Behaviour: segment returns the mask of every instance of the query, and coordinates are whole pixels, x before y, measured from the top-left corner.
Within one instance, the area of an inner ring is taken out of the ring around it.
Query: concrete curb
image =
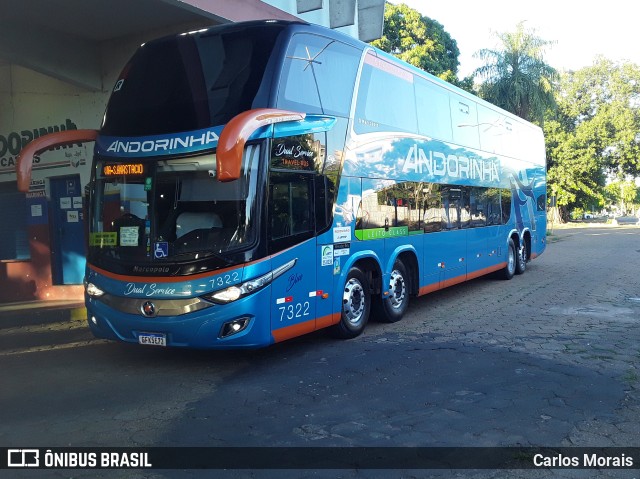
[[[16,304],[0,305],[0,329],[5,329],[18,327],[61,322],[76,321],[84,321],[87,317],[86,309],[82,303],[63,303],[53,302],[49,304],[46,302],[34,302],[32,303],[20,303]]]

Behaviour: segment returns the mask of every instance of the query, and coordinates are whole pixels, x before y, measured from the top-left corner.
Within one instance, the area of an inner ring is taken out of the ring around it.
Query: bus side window
[[[451,94],[450,99],[450,107],[452,123],[453,141],[457,144],[472,148],[480,148],[477,108],[477,104],[475,102],[460,96]]]
[[[416,101],[414,91],[414,77],[412,73],[397,65],[375,57],[372,53],[368,53],[365,58],[365,63],[362,70],[356,106],[354,126],[356,133],[367,133],[375,131],[398,131],[417,132]]]
[[[425,233],[442,231],[443,227],[443,204],[440,189],[440,185],[436,184],[430,184],[426,183],[423,188],[424,200],[424,212],[423,216],[424,230]]]
[[[315,220],[316,231],[320,233],[327,229],[331,223],[331,202],[333,198],[334,192],[333,184],[327,176],[323,175],[316,175],[315,182]]]
[[[502,224],[502,217],[500,199],[500,190],[496,188],[486,188],[487,222],[487,226],[496,225]]]
[[[464,229],[469,227],[471,218],[469,200],[469,192],[467,187],[461,186],[447,186],[443,191],[442,195],[443,207],[443,216],[442,220],[445,228],[450,230],[457,229]]]
[[[471,187],[469,200],[470,204],[470,227],[482,227],[487,225],[487,188]]]
[[[502,224],[507,224],[511,216],[511,203],[512,195],[511,190],[507,189],[502,189],[501,192],[502,219]]]
[[[416,76],[415,81],[416,106],[418,114],[418,130],[420,134],[431,137],[447,141],[452,141],[451,113],[450,110],[449,95],[447,91],[437,86],[423,78]]]
[[[312,212],[313,184],[313,175],[294,173],[272,172],[270,177],[269,220],[270,236],[272,240],[278,240],[289,237],[298,237],[302,235],[311,236],[314,231],[314,224]]]

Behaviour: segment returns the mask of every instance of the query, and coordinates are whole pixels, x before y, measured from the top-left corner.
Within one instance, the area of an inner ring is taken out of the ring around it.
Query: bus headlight
[[[228,303],[239,299],[242,295],[243,292],[242,287],[233,286],[218,292],[214,294],[210,295],[210,299],[214,300],[216,302],[224,303]]]
[[[278,277],[294,266],[298,259],[293,259],[287,263],[260,277],[248,281],[238,286],[232,286],[220,291],[215,292],[203,297],[218,304],[226,304],[237,300],[243,297],[256,292],[265,287]]]
[[[98,297],[102,296],[105,292],[92,283],[88,282],[85,282],[85,290],[88,296],[93,297]]]

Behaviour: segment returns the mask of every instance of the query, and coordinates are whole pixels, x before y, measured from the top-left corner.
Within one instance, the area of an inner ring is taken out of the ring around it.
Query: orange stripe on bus
[[[316,329],[320,329],[331,326],[338,323],[341,318],[341,313],[332,313],[334,314],[327,315],[316,319]]]
[[[420,288],[419,295],[420,296],[433,292],[470,280],[474,279],[499,270],[506,266],[506,262],[495,265],[472,272],[468,274],[460,275],[438,283],[434,283]]]
[[[316,330],[315,325],[316,319],[311,320],[307,321],[282,328],[273,331],[272,335],[276,343],[283,341],[312,332]]]
[[[498,271],[506,267],[507,262],[503,262],[496,265],[479,270],[468,274],[467,277],[468,280],[474,279],[496,271]]]
[[[300,336],[311,332],[331,326],[339,322],[341,317],[341,313],[333,313],[322,317],[275,330],[271,333],[275,342],[280,342]]]

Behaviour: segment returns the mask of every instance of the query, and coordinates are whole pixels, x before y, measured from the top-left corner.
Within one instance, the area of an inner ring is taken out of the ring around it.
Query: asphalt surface
[[[370,324],[362,337],[338,342],[320,332],[254,352],[200,352],[129,346],[93,339],[82,321],[66,321],[0,329],[0,443],[9,447],[112,446],[283,446],[326,447],[523,446],[640,447],[640,342],[640,229],[636,227],[590,228],[553,231],[546,253],[529,264],[526,273],[509,281],[483,278],[414,300],[401,323]],[[399,469],[155,471],[27,471],[14,477],[133,477],[307,478],[536,477],[639,477],[638,469],[435,470],[403,469]]]

